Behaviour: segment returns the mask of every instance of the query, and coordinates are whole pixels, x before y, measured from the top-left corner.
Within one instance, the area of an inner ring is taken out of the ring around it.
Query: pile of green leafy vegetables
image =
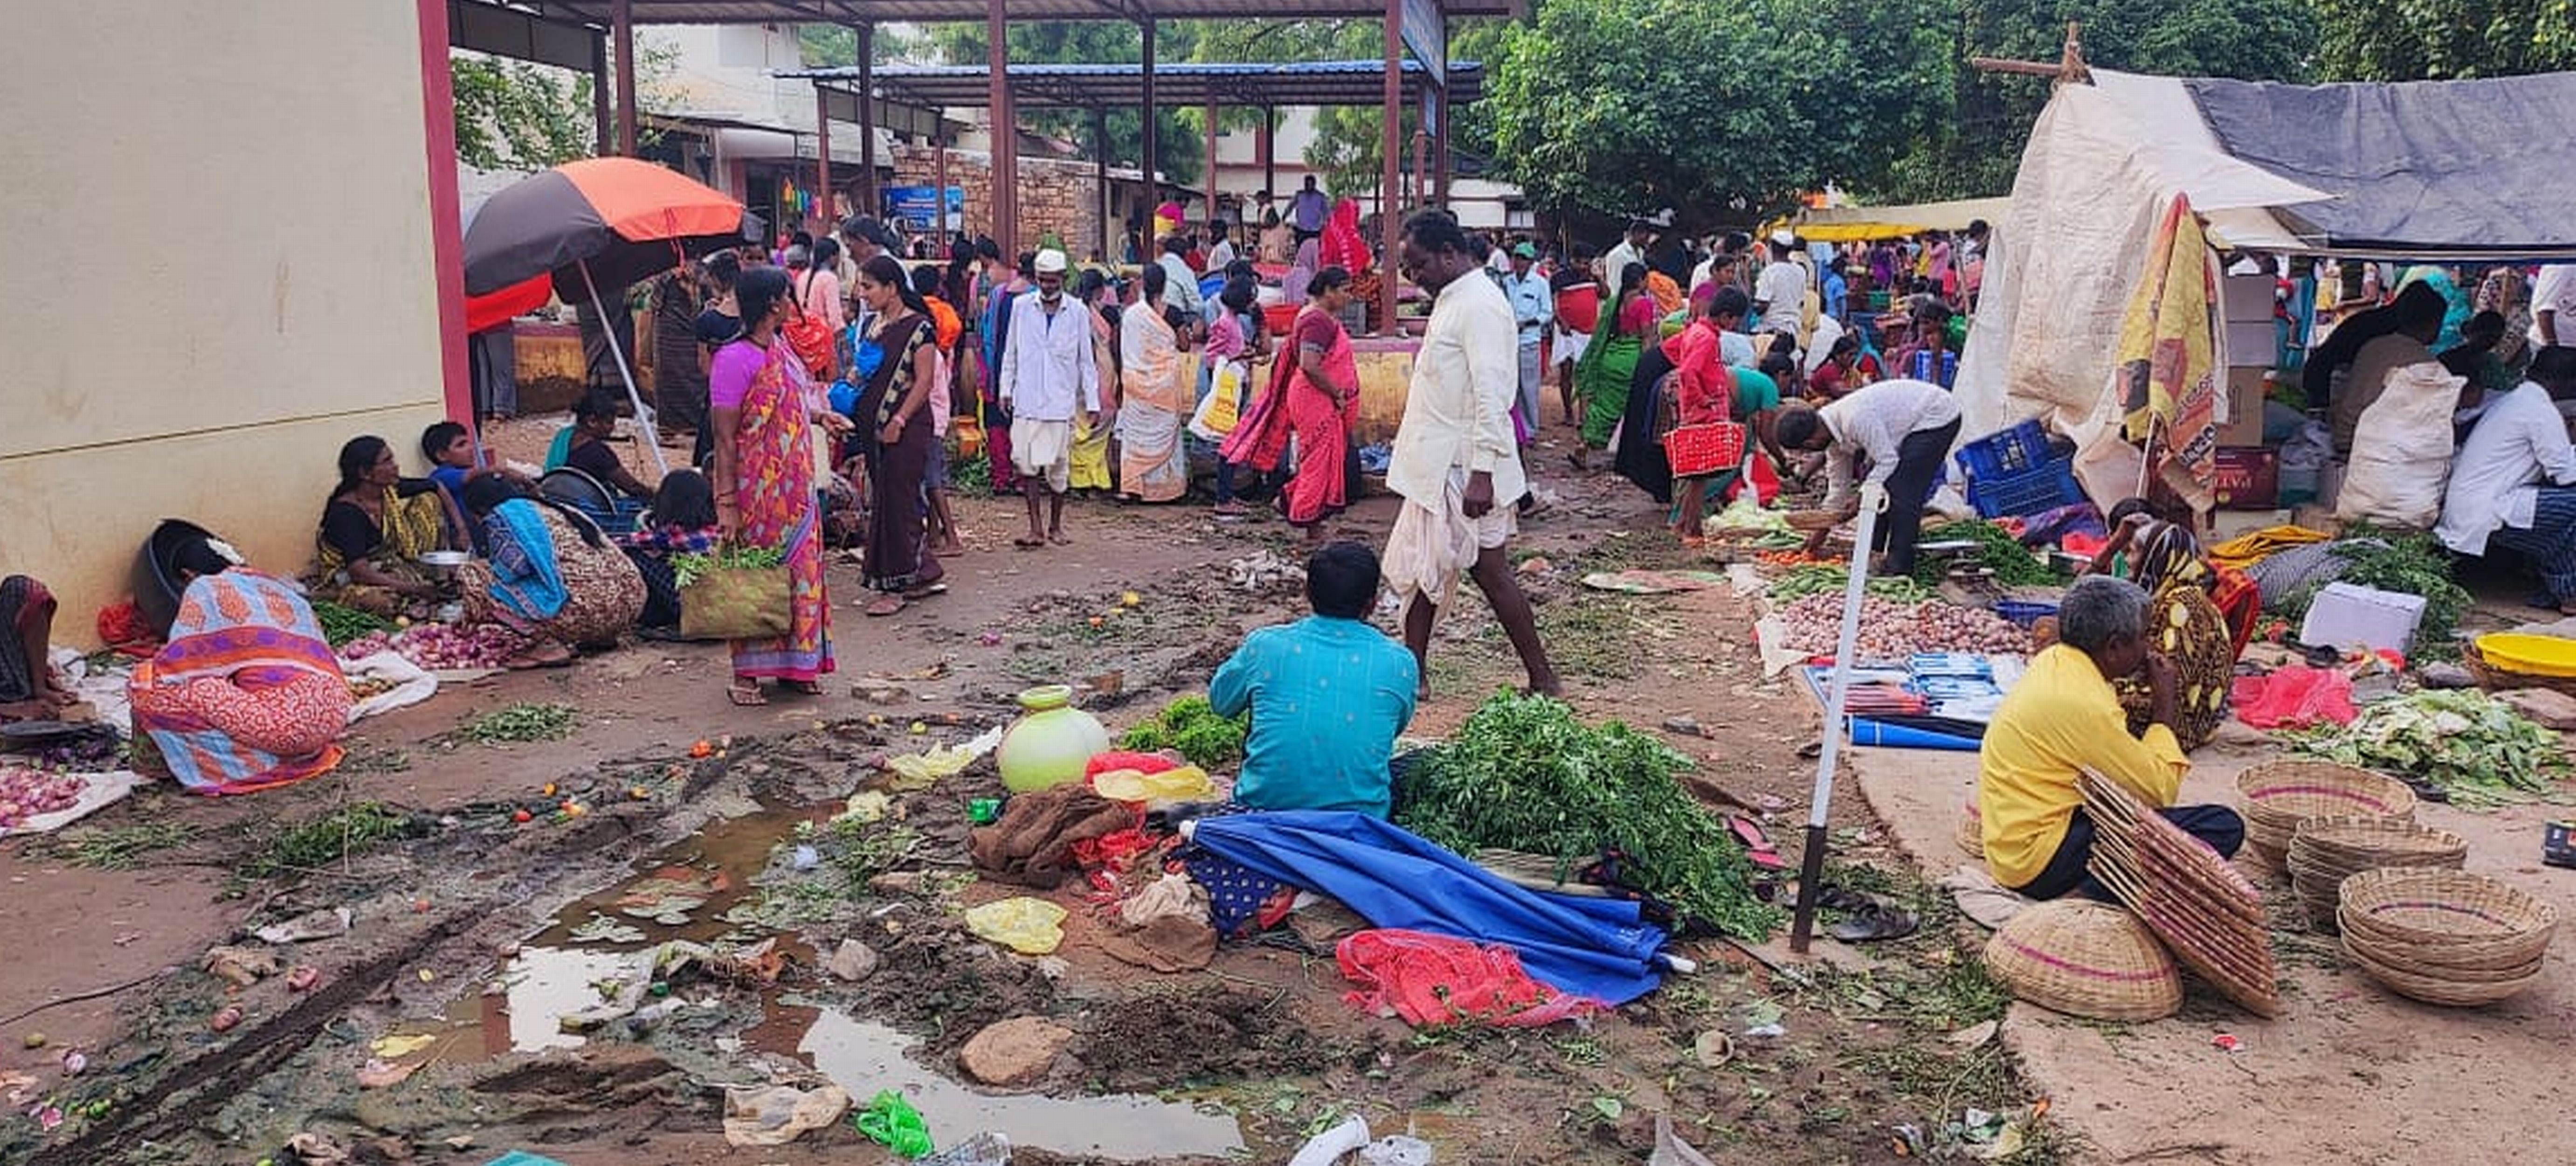
[[[1674,777],[1691,762],[1655,738],[1615,721],[1588,727],[1562,701],[1500,692],[1475,711],[1448,742],[1418,752],[1398,785],[1393,822],[1461,855],[1492,847],[1542,855],[1573,865],[1588,864],[1613,847],[1627,855],[1626,873],[1640,888],[1732,937],[1759,940],[1777,926],[1779,913],[1753,896],[1746,853],[1721,820],[1709,813]]]
[[[783,553],[777,548],[727,546],[711,552],[675,554],[670,560],[676,586],[686,588],[707,572],[713,570],[737,570],[774,568],[783,562]]]
[[[310,605],[325,639],[332,647],[337,648],[368,635],[395,630],[396,625],[375,615],[327,600],[313,600]]]
[[[2447,659],[2457,657],[2461,650],[2455,634],[2458,623],[2474,602],[2473,595],[2453,580],[2449,553],[2431,533],[2357,526],[2347,528],[2330,551],[2343,567],[2332,579],[2315,579],[2291,591],[2278,610],[2295,627],[2303,618],[2318,593],[2330,582],[2338,581],[2380,590],[2424,597],[2426,605],[2409,650],[2412,657]]]
[[[1993,582],[2002,586],[2042,586],[2066,584],[2071,577],[2048,564],[1995,522],[1984,520],[1953,521],[1921,532],[1918,543],[1967,540],[1980,544],[1973,553],[1974,562],[1993,571]],[[1912,577],[1926,588],[1936,588],[1944,581],[1951,559],[1947,556],[1918,556]]]
[[[1249,713],[1232,718],[1217,715],[1206,696],[1182,696],[1151,717],[1128,730],[1119,741],[1122,749],[1149,752],[1176,750],[1193,765],[1212,771],[1233,765],[1244,757],[1244,747],[1250,725]]]
[[[2455,805],[2476,809],[2532,800],[2549,793],[2570,768],[2556,734],[2481,691],[2429,689],[2367,705],[2348,726],[2321,726],[2301,735],[2300,750],[2340,763],[2412,775],[2441,789]]]

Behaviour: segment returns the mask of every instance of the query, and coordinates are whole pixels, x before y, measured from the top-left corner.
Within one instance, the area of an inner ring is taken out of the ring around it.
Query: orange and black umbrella
[[[476,211],[464,235],[466,292],[479,297],[550,275],[567,302],[586,298],[592,287],[613,290],[675,267],[683,258],[742,242],[745,213],[742,203],[666,167],[635,159],[610,157],[575,161],[531,176],[493,195]]]

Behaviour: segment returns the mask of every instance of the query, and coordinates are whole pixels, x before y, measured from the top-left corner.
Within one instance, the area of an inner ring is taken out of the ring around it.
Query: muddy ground
[[[1024,1147],[1014,1162],[1283,1162],[1307,1136],[1349,1114],[1431,1141],[1449,1162],[1637,1163],[1647,1156],[1655,1113],[1718,1160],[1881,1162],[1900,1124],[1936,1131],[1970,1107],[2001,1111],[2028,1102],[2002,1042],[1948,1039],[2003,1014],[2006,1000],[1972,956],[1979,934],[1922,885],[1856,795],[1834,805],[1836,878],[1910,899],[1927,922],[1921,934],[1837,964],[1787,964],[1716,940],[1682,945],[1704,969],[1582,1028],[1414,1030],[1345,1005],[1329,945],[1357,920],[1325,911],[1299,922],[1303,946],[1229,946],[1206,971],[1159,975],[1107,957],[1076,889],[1053,896],[1074,912],[1054,959],[1013,956],[963,931],[961,909],[1018,891],[975,881],[962,853],[967,802],[999,791],[989,763],[891,797],[897,815],[867,828],[828,822],[855,790],[887,788],[882,760],[1004,724],[1020,687],[1069,682],[1115,731],[1202,684],[1245,631],[1300,613],[1294,583],[1237,587],[1230,562],[1296,552],[1278,522],[1215,523],[1203,508],[1076,503],[1070,548],[1013,551],[1017,503],[965,502],[972,553],[951,563],[951,592],[886,620],[860,617],[854,568],[832,566],[839,670],[822,697],[730,708],[720,648],[635,643],[567,669],[450,686],[429,703],[357,725],[341,772],[296,787],[213,803],[154,788],[56,837],[0,843],[12,968],[0,990],[0,1060],[17,1114],[0,1119],[0,1159],[41,1163],[240,1163],[332,1160],[478,1163],[517,1147],[575,1164],[870,1162],[883,1153],[843,1122],[778,1148],[731,1149],[719,1127],[725,1085],[822,1082],[819,1065],[873,1063],[872,1079],[840,1081],[863,1104],[885,1076],[954,1074],[954,1050],[988,1022],[1046,1015],[1078,1035],[1031,1099],[950,1099],[967,1115],[932,1127],[943,1147],[995,1124]],[[1769,808],[1772,833],[1794,858],[1817,718],[1807,695],[1760,675],[1743,602],[1720,590],[1640,599],[1580,588],[1586,571],[1685,564],[1650,503],[1615,478],[1573,476],[1552,444],[1531,458],[1555,509],[1529,522],[1514,549],[1577,710],[1654,729],[1697,760],[1701,792]],[[702,963],[657,980],[651,1021],[614,1020],[575,1047],[520,1052],[536,958],[640,952],[674,939],[731,950],[766,938],[779,959]],[[1519,669],[1480,599],[1468,597],[1445,620],[1416,734],[1443,733]],[[562,740],[486,745],[458,735],[485,713],[532,701],[575,705],[578,721]],[[274,948],[283,968],[316,968],[318,986],[294,992],[285,971],[237,987],[200,967],[207,948],[227,942]],[[247,930],[339,907],[352,913],[348,935],[273,946],[242,938]],[[818,967],[847,938],[870,944],[882,966],[854,985]],[[660,922],[625,911],[640,882],[703,900]],[[403,1080],[363,1089],[359,1079],[386,1036],[433,1038],[386,1061]],[[1377,497],[1345,516],[1344,533],[1381,544],[1393,507]],[[2022,1161],[2051,1161],[2069,1149],[2044,1123]],[[49,1134],[27,1112],[50,1106],[65,1116]]]

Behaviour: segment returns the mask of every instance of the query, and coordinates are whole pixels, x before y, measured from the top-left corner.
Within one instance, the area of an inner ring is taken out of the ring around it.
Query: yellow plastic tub
[[[2476,647],[2487,663],[2498,670],[2551,677],[2576,677],[2576,639],[2521,633],[2491,633],[2478,637]]]

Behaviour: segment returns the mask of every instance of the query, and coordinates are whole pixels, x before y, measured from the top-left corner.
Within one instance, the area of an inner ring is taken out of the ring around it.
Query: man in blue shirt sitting
[[[1259,810],[1349,810],[1384,818],[1390,810],[1390,763],[1394,742],[1416,711],[1417,665],[1410,651],[1364,620],[1380,589],[1380,566],[1374,551],[1356,542],[1336,542],[1318,549],[1307,563],[1307,592],[1314,614],[1295,623],[1254,630],[1211,680],[1209,696],[1216,713],[1230,717],[1251,710],[1247,758],[1234,792],[1235,800]]]

